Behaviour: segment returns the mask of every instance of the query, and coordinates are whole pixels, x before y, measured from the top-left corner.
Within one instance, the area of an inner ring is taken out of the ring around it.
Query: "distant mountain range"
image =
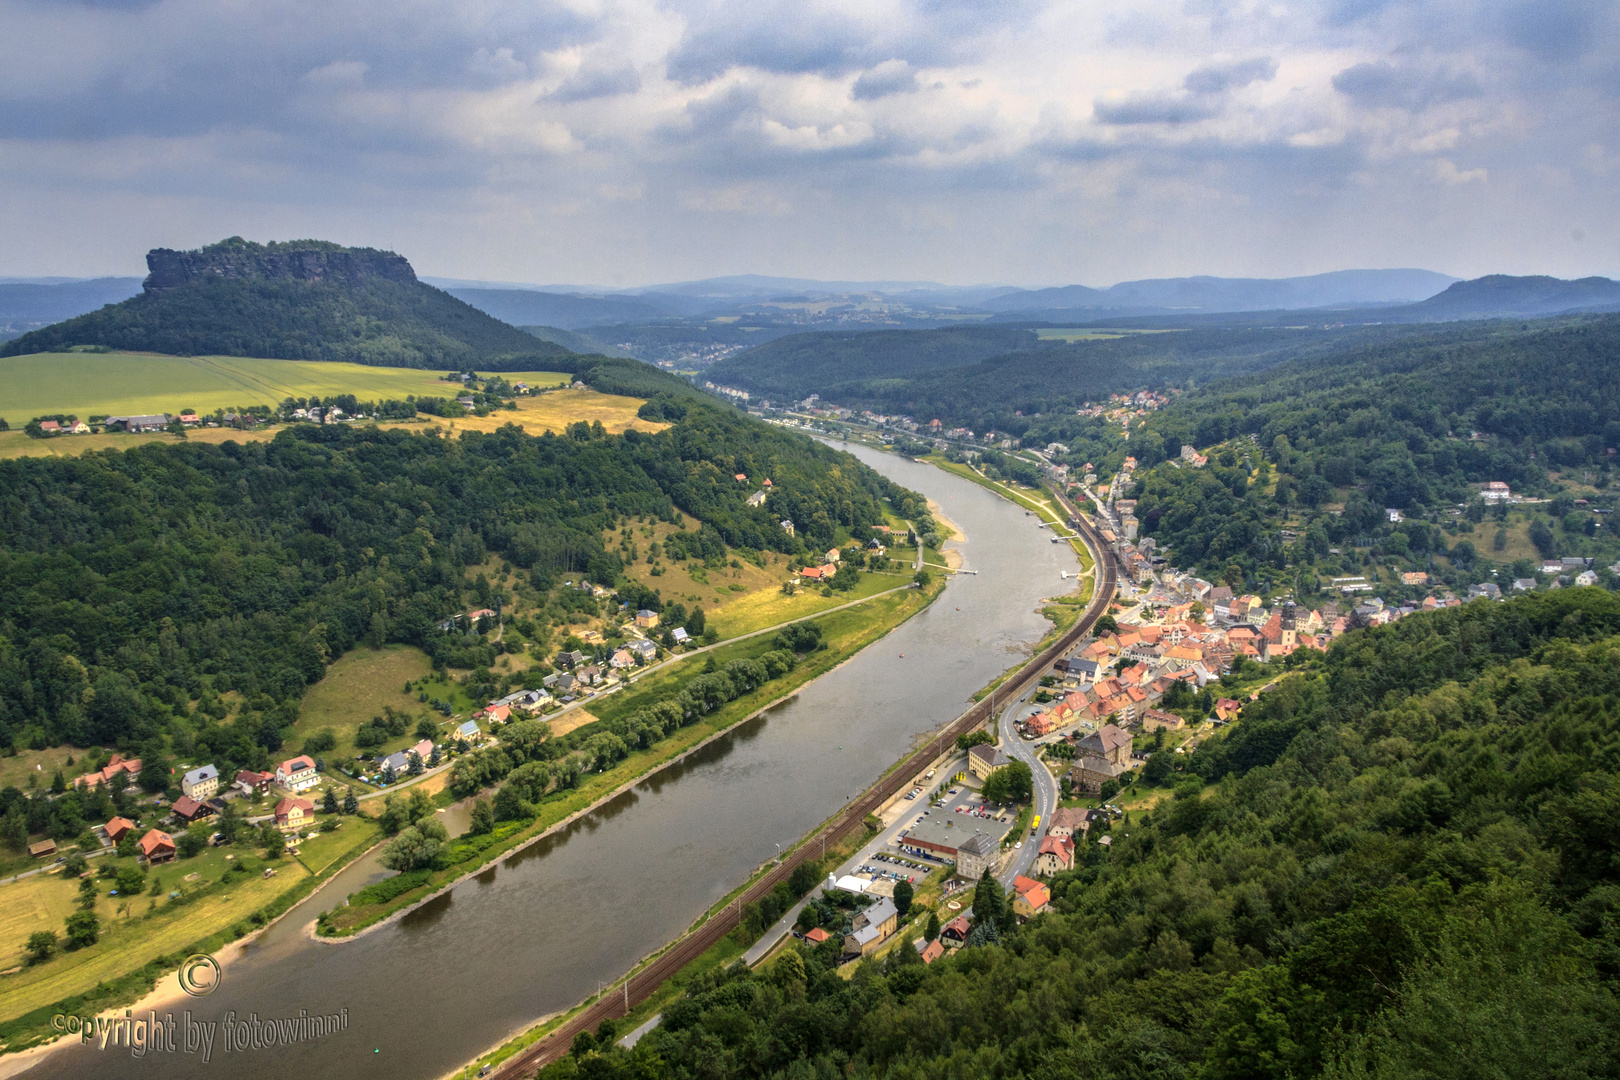
[[[1620,310],[1620,282],[1601,277],[1567,280],[1544,276],[1517,277],[1502,275],[1492,275],[1469,281],[1460,281],[1424,301],[1387,311],[1389,315],[1404,321],[1445,321],[1482,318],[1549,316],[1577,312]]]
[[[1099,313],[1131,314],[1206,313],[1306,309],[1419,301],[1435,295],[1459,279],[1427,270],[1400,269],[1392,270],[1347,270],[1303,277],[1275,279],[1244,279],[1201,276],[1123,282],[1102,290],[1077,285],[1051,289],[1010,292],[983,301],[980,306],[998,314],[1002,320],[1037,318],[1047,321],[1094,317]]]
[[[572,355],[570,350],[522,331],[418,280],[408,260],[395,253],[308,240],[260,245],[236,237],[193,251],[152,250],[147,257],[149,271],[140,295],[25,334],[5,344],[0,354],[17,355],[87,345],[185,355],[225,355],[447,369],[465,366],[512,370],[543,366],[546,359]]]

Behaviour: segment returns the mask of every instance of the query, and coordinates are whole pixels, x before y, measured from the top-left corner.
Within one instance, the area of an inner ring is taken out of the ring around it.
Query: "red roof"
[[[935,960],[944,955],[945,949],[941,939],[937,939],[929,944],[921,953],[921,957],[925,964],[930,964]]]
[[[1035,880],[1022,875],[1015,876],[1014,889],[1016,894],[1022,895],[1032,889],[1041,887],[1041,883]]]
[[[821,928],[817,927],[810,930],[805,936],[806,940],[819,944],[828,940],[829,936],[827,932]]]
[[[149,858],[164,851],[173,852],[175,848],[175,844],[169,834],[153,829],[143,836],[139,843],[141,853]]]
[[[104,829],[110,839],[116,843],[129,831],[136,827],[134,821],[118,816],[107,822]]]
[[[189,821],[205,809],[204,804],[187,795],[183,795],[175,801],[172,808],[175,814],[184,819]]]
[[[302,755],[284,761],[277,770],[290,776],[291,775],[304,769],[314,770],[315,762],[307,755]]]
[[[274,811],[275,815],[278,819],[284,819],[294,807],[300,808],[307,814],[314,811],[314,802],[298,798],[288,797],[280,800],[277,804]]]

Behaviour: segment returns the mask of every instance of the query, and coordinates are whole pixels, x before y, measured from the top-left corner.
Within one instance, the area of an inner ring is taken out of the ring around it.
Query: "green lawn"
[[[284,398],[353,394],[361,400],[404,399],[407,395],[448,397],[456,392],[435,371],[323,362],[227,357],[179,357],[154,354],[116,352],[105,354],[79,353],[46,353],[0,358],[0,414],[16,428],[37,414],[67,413],[79,416],[178,412],[185,407],[203,412],[255,405],[278,405]],[[558,385],[572,376],[543,372],[502,373],[510,381],[524,381],[534,385]]]

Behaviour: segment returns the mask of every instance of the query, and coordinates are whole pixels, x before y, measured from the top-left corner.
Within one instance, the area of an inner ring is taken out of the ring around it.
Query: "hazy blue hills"
[[[20,332],[94,311],[107,304],[120,302],[140,292],[142,279],[130,277],[109,277],[56,283],[34,282],[18,282],[0,283],[0,328]]]
[[[194,251],[153,250],[147,257],[150,273],[139,296],[25,334],[3,346],[7,356],[89,345],[183,355],[227,355],[446,369],[465,367],[516,370],[541,366],[547,359],[572,355],[570,350],[521,331],[417,279],[408,261],[395,253],[308,240],[261,244],[234,238]]]
[[[1063,321],[1102,314],[1209,313],[1302,309],[1381,304],[1422,300],[1440,292],[1458,279],[1423,269],[1395,269],[1391,270],[1347,270],[1302,277],[1271,279],[1247,279],[1204,276],[1126,281],[1104,289],[1075,285],[1049,289],[1012,292],[984,300],[979,306],[996,313],[1001,320],[1028,319]]]
[[[1620,282],[1601,277],[1567,280],[1546,276],[1491,275],[1473,280],[1456,282],[1442,292],[1419,303],[1404,306],[1386,314],[1410,321],[1442,321],[1485,318],[1548,316],[1578,312],[1594,312],[1620,309]]]

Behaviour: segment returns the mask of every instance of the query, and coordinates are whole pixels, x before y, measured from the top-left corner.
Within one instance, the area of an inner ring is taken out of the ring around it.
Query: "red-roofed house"
[[[140,771],[142,764],[140,759],[125,760],[121,755],[114,754],[107,765],[100,770],[81,775],[74,780],[73,785],[88,790],[104,783],[110,783],[113,778],[121,773],[125,773],[133,779]]]
[[[248,796],[256,796],[264,794],[274,779],[273,773],[263,773],[252,770],[240,770],[233,783],[233,788]]]
[[[961,946],[972,929],[969,920],[964,914],[954,918],[943,928],[939,939],[948,947],[952,948]]]
[[[140,853],[150,865],[170,861],[175,857],[176,849],[174,841],[169,834],[153,829],[143,836],[139,842]]]
[[[936,938],[936,940],[928,944],[922,951],[920,955],[925,964],[930,964],[944,955],[946,949],[941,939]]]
[[[181,819],[189,823],[214,814],[214,809],[206,803],[195,799],[190,796],[183,795],[172,805],[172,812]]]
[[[107,822],[103,829],[109,840],[116,844],[127,834],[136,827],[134,821],[118,816]]]
[[[1049,835],[1042,839],[1033,868],[1036,873],[1049,876],[1072,868],[1075,849],[1074,841],[1069,838],[1060,838]]]
[[[805,939],[813,944],[818,945],[828,940],[829,936],[828,932],[817,926],[806,933]]]
[[[1038,883],[1032,888],[1018,893],[1013,902],[1013,909],[1016,916],[1021,919],[1026,920],[1048,909],[1051,897],[1047,886]]]
[[[293,797],[280,799],[275,808],[275,817],[278,828],[284,831],[295,831],[304,827],[313,821],[314,803],[309,800]]]
[[[307,755],[302,755],[286,760],[277,766],[275,778],[278,785],[291,792],[296,793],[316,786],[319,780],[313,759]]]

